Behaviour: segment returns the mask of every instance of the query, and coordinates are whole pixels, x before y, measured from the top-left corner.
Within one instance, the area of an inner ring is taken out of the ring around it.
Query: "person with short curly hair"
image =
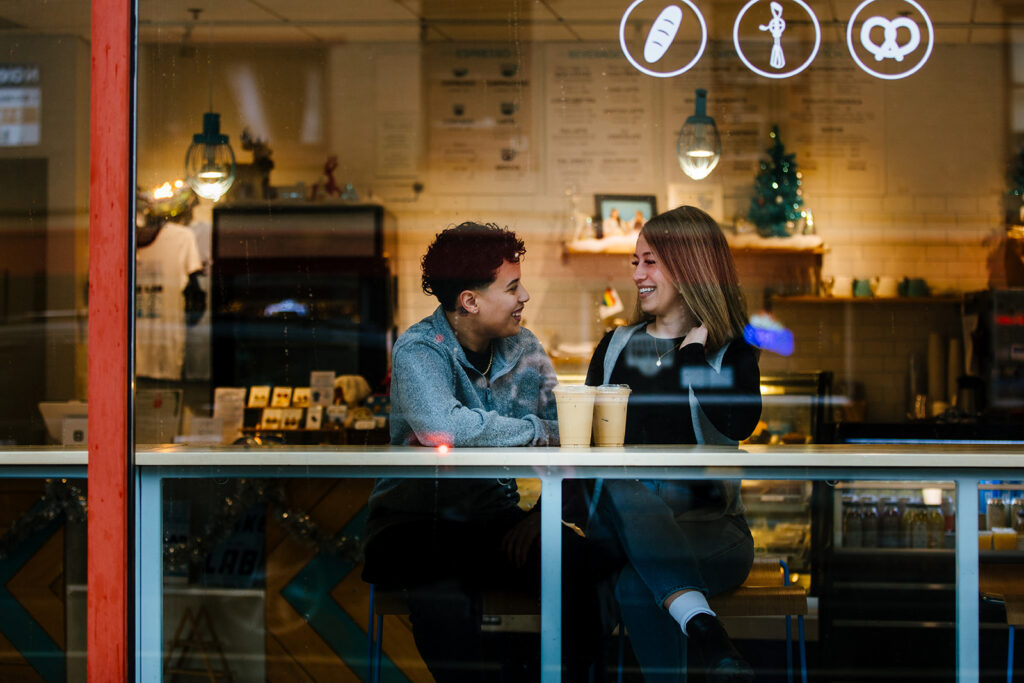
[[[434,313],[408,329],[396,342],[392,353],[391,444],[460,447],[557,446],[557,418],[553,392],[556,380],[552,364],[535,336],[522,326],[523,310],[530,297],[521,281],[520,260],[526,248],[513,231],[490,224],[464,223],[438,234],[422,259],[422,287],[440,301]],[[539,510],[521,511],[515,478],[380,479],[370,496],[363,578],[371,583],[407,591],[415,644],[438,683],[487,681],[500,667],[484,659],[481,632],[481,595],[483,590],[517,588],[535,595],[539,588]],[[587,670],[598,655],[610,626],[601,606],[600,564],[590,554],[590,544],[566,528],[563,534],[563,659],[567,681],[586,680]],[[537,670],[504,674],[515,680],[537,680]]]
[[[464,291],[482,288],[493,282],[497,271],[503,263],[518,264],[526,249],[523,241],[512,231],[490,223],[484,224],[467,222],[439,234],[421,259],[422,273],[421,279],[423,292],[436,297],[446,312],[456,312],[458,295]]]

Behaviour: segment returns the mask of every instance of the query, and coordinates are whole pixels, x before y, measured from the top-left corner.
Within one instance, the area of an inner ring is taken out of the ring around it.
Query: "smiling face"
[[[495,280],[485,288],[473,290],[474,298],[478,313],[473,316],[475,331],[480,338],[487,340],[517,335],[521,329],[522,314],[525,303],[531,298],[520,282],[521,268],[519,263],[505,260],[497,270]]]
[[[683,304],[681,296],[675,287],[667,271],[662,268],[657,255],[652,250],[642,234],[638,239],[632,261],[633,269],[633,280],[638,289],[638,300],[642,311],[646,314],[659,318],[679,312]]]

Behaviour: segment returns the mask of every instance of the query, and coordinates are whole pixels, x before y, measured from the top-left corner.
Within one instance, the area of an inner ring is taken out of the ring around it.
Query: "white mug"
[[[835,275],[833,279],[831,290],[831,296],[838,298],[848,298],[852,296],[853,277],[848,276]]]
[[[875,296],[881,298],[891,298],[898,296],[898,281],[895,277],[885,276],[876,277],[875,290]]]

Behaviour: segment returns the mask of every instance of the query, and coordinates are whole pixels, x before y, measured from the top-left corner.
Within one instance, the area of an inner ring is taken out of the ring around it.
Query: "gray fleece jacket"
[[[390,424],[392,444],[433,446],[445,444],[455,447],[549,446],[558,444],[557,415],[552,389],[557,382],[552,364],[536,337],[525,328],[516,336],[493,340],[494,355],[489,379],[476,370],[468,360],[440,306],[432,315],[409,328],[396,342],[393,350]],[[367,538],[393,524],[432,518],[483,523],[516,505],[519,499],[514,479],[385,479],[378,480],[370,497]]]

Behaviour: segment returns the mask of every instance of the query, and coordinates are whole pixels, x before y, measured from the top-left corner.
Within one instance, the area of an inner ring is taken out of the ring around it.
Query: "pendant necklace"
[[[662,359],[670,353],[674,349],[675,345],[674,341],[670,339],[670,344],[668,349],[665,353],[660,353],[658,349],[658,339],[654,337],[651,338],[654,339],[655,351],[658,357],[656,363],[656,367],[662,367]]]

